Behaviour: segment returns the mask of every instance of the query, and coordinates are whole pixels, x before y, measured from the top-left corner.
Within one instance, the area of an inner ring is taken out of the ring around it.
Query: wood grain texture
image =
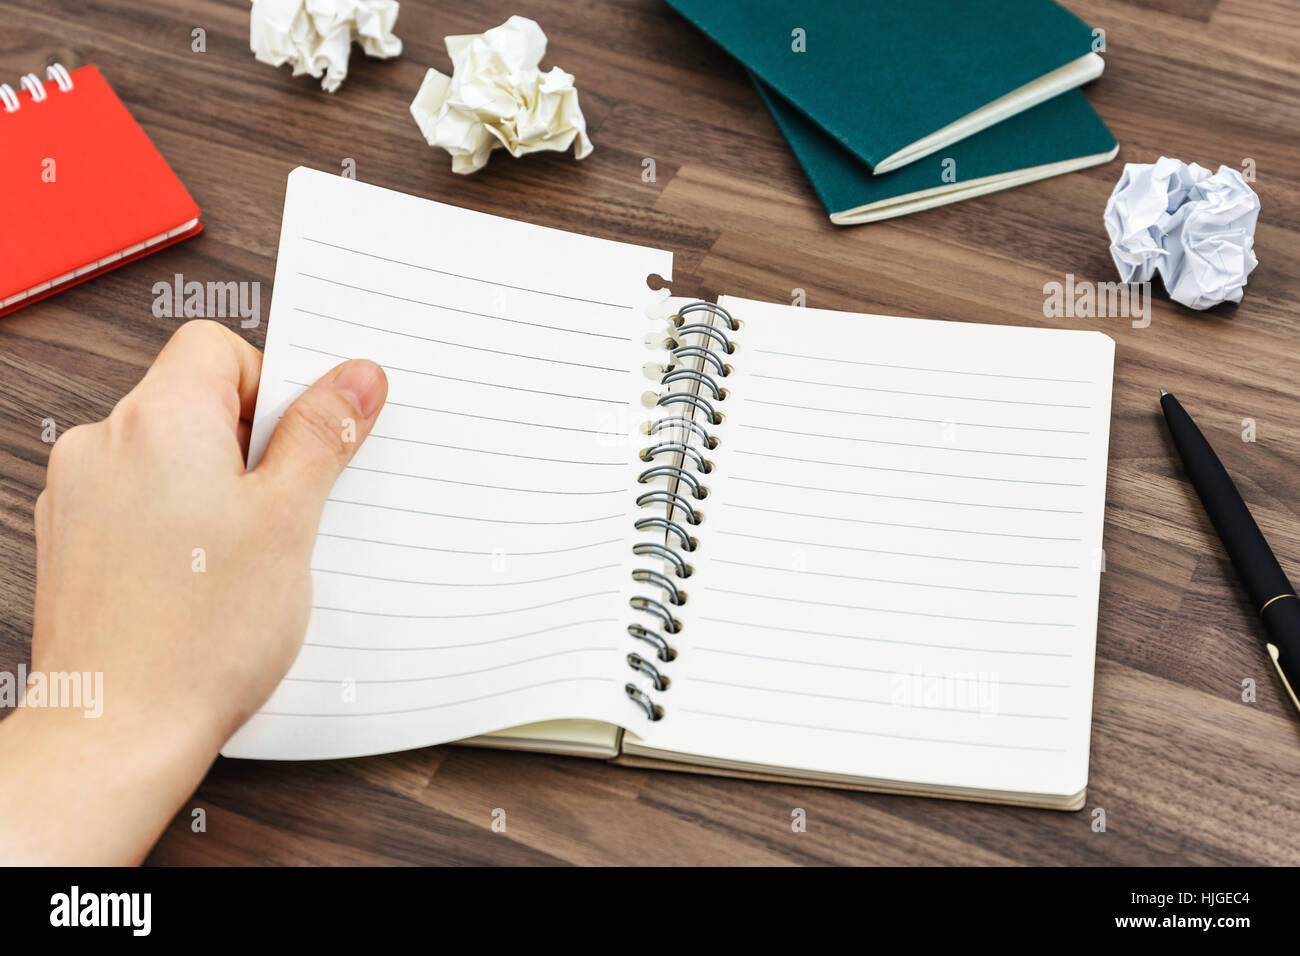
[[[349,77],[337,95],[255,61],[248,50],[248,5],[240,0],[0,0],[0,77],[12,78],[59,60],[70,68],[96,62],[203,208],[205,234],[0,320],[0,670],[28,660],[34,580],[33,503],[44,482],[43,418],[64,427],[101,418],[141,375],[176,324],[152,315],[152,284],[181,272],[187,280],[261,281],[267,311],[286,173],[299,164],[335,171],[349,157],[367,182],[500,215],[674,251],[676,291],[787,300],[800,287],[811,306],[973,321],[1102,329],[1118,341],[1088,808],[1069,814],[642,771],[585,760],[448,747],[353,761],[295,764],[220,761],[154,849],[152,863],[787,864],[870,863],[1058,864],[1300,863],[1300,724],[1264,656],[1259,625],[1174,455],[1156,405],[1158,386],[1177,393],[1217,447],[1293,580],[1300,581],[1300,375],[1300,155],[1300,23],[1293,0],[1069,0],[1070,9],[1107,32],[1106,73],[1087,93],[1122,145],[1119,159],[1105,166],[892,221],[844,230],[833,228],[741,70],[659,0],[504,2],[497,0],[404,0],[397,28],[406,50],[397,61],[369,60],[354,49]],[[1115,278],[1100,215],[1123,162],[1149,162],[1164,154],[1214,167],[1255,159],[1263,208],[1256,239],[1260,261],[1240,305],[1194,315],[1157,294],[1150,328],[1133,329],[1125,319],[1044,320],[1044,282]],[[574,71],[597,151],[582,163],[552,153],[515,161],[499,154],[475,177],[453,177],[446,155],[426,148],[406,109],[428,66],[449,70],[443,35],[480,32],[517,12],[538,19],[552,41],[544,63]],[[191,833],[190,810],[207,809],[207,832]],[[791,833],[791,809],[807,810],[808,832]],[[1258,701],[1241,702],[1242,679],[1256,680]],[[191,52],[192,29],[206,30],[207,52]],[[1258,441],[1241,441],[1242,419],[1257,421]],[[490,829],[494,808],[507,810],[507,833]],[[1106,810],[1107,832],[1092,832],[1092,809]],[[656,160],[656,182],[640,179],[645,157]],[[241,333],[260,348],[264,327]]]

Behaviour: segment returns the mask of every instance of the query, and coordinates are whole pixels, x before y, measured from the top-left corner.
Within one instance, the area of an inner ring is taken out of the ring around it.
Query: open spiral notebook
[[[834,312],[722,297],[716,304],[669,299],[647,288],[647,276],[672,277],[670,253],[509,221],[301,168],[290,175],[250,461],[254,466],[284,408],[312,381],[343,358],[366,356],[386,366],[391,396],[372,433],[331,493],[313,557],[314,608],[303,652],[270,700],[225,746],[226,756],[284,759],[347,757],[459,741],[602,756],[641,765],[1072,809],[1081,805],[1086,782],[1114,342],[1101,333],[994,326]]]

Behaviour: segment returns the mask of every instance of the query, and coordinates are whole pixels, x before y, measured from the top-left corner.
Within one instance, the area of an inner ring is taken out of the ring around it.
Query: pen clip
[[[1280,653],[1276,645],[1267,642],[1266,647],[1270,657],[1276,668],[1279,676],[1291,699],[1299,712],[1300,710],[1300,698],[1297,698],[1296,692],[1292,687],[1280,664]]]

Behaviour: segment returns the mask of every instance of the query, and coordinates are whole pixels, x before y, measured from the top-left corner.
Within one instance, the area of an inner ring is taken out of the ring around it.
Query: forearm
[[[200,782],[222,743],[196,721],[151,719],[147,714],[107,711],[97,718],[87,717],[79,709],[23,707],[0,723],[0,831],[0,864],[132,865],[141,862],[168,823]]]

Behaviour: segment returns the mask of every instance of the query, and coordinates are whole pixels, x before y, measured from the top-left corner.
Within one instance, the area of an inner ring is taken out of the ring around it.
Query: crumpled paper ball
[[[575,158],[582,159],[592,152],[572,75],[555,66],[545,75],[538,70],[548,40],[536,21],[514,15],[503,24],[478,35],[447,36],[445,42],[454,67],[451,78],[430,68],[409,109],[428,143],[451,153],[453,172],[467,175],[483,167],[494,149],[504,147],[515,157],[542,150],[566,151],[573,143]]]
[[[382,58],[398,56],[402,51],[402,42],[392,33],[399,10],[398,0],[252,0],[250,24],[250,46],[257,60],[278,67],[287,62],[292,64],[294,77],[306,73],[322,79],[322,88],[328,92],[335,92],[346,77],[351,46],[354,41],[360,43],[367,55]]]
[[[1111,242],[1111,253],[1123,282],[1146,282],[1158,271],[1172,300],[1199,311],[1227,301],[1240,302],[1247,277],[1259,262],[1253,252],[1254,233],[1261,204],[1238,170],[1222,165],[1214,175],[1203,167],[1164,156],[1153,164],[1127,164],[1105,208],[1104,219]]]

